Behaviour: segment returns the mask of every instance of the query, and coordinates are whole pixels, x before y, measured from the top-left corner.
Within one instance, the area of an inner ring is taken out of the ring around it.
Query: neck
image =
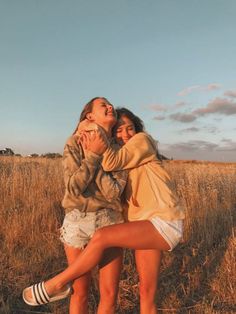
[[[111,138],[112,136],[112,127],[109,125],[100,125],[100,128],[101,126],[104,130],[108,138]]]

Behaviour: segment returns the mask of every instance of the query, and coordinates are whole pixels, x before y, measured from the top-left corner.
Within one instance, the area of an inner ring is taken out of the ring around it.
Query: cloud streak
[[[221,146],[216,150],[221,151],[228,151],[233,152],[235,151],[236,153],[236,142],[231,139],[227,139],[223,138],[221,141],[223,144],[223,146]]]
[[[155,104],[153,105],[148,106],[152,109],[152,110],[160,112],[166,112],[168,109],[166,105],[162,104]]]
[[[191,140],[187,142],[181,142],[169,145],[165,145],[165,149],[168,151],[187,152],[197,152],[202,151],[209,152],[226,151],[224,152],[231,151],[236,151],[236,142],[235,142],[231,140],[223,141],[222,139],[221,144],[213,143],[208,141],[200,140]]]
[[[177,113],[169,115],[169,117],[170,119],[184,123],[188,123],[193,121],[197,119],[197,117],[193,114],[189,113],[191,114],[180,113]]]
[[[211,151],[217,148],[218,146],[218,144],[213,143],[201,140],[192,140],[192,141],[176,143],[176,144],[169,145],[169,149],[180,151],[197,151],[201,150],[208,151],[210,150]]]
[[[204,116],[215,114],[230,116],[236,114],[236,100],[232,99],[217,97],[208,103],[207,106],[196,109],[189,113],[185,113],[177,112],[179,113],[170,114],[168,117],[172,120],[177,121],[183,123],[190,123],[194,121],[198,118]]]
[[[201,129],[196,127],[189,127],[191,128],[186,128],[179,131],[179,133],[186,133],[184,132],[193,133],[191,132],[195,133],[201,131]]]
[[[179,101],[181,102],[177,102],[174,107],[178,108],[183,107],[187,105],[187,103],[183,101]]]
[[[217,90],[221,88],[221,85],[216,83],[211,83],[205,86],[201,85],[196,85],[185,88],[178,93],[177,95],[183,97],[181,96],[186,96],[190,94],[195,91],[202,91],[207,92]]]
[[[166,117],[162,116],[156,116],[152,119],[156,120],[161,121],[166,119]]]
[[[232,141],[224,142],[222,141],[218,143],[213,143],[209,141],[199,140],[189,140],[191,141],[179,142],[173,144],[167,145],[169,144],[159,144],[160,152],[161,153],[168,157],[171,157],[175,159],[186,160],[204,160],[219,161],[224,162],[226,161],[235,163],[236,159],[235,157],[236,149],[236,142],[231,140]]]
[[[236,98],[236,90],[229,90],[225,92],[224,95],[229,97]]]
[[[226,98],[216,98],[210,102],[205,108],[200,108],[192,112],[193,115],[202,116],[209,114],[217,114],[215,113],[226,115],[232,115],[236,114],[236,102],[233,101]]]

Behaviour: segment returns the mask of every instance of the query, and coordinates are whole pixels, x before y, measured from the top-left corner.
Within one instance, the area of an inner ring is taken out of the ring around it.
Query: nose
[[[125,128],[123,131],[123,134],[122,134],[124,138],[128,138],[129,136],[129,134],[127,130]]]
[[[109,110],[113,110],[113,106],[110,104],[108,104],[107,107]]]

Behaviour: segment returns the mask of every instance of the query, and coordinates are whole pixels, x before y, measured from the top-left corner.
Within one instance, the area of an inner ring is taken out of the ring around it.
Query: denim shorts
[[[151,218],[150,221],[165,240],[169,245],[170,246],[170,250],[168,251],[172,251],[180,241],[182,239],[183,233],[183,220],[181,219],[170,221],[166,221],[156,216]]]
[[[61,228],[60,229],[60,240],[65,244],[72,247],[77,248],[84,248],[92,237],[96,230],[102,227],[124,222],[124,219],[122,213],[114,210],[104,208],[106,209],[101,209],[95,212],[85,212],[87,213],[82,212],[78,209],[74,209],[66,214]]]

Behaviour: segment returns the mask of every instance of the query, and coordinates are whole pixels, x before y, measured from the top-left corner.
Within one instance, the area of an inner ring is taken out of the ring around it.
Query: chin
[[[124,139],[123,142],[126,143],[131,139],[129,137],[128,139]]]
[[[109,116],[108,118],[109,120],[114,122],[115,124],[117,121],[117,120],[115,116]]]

